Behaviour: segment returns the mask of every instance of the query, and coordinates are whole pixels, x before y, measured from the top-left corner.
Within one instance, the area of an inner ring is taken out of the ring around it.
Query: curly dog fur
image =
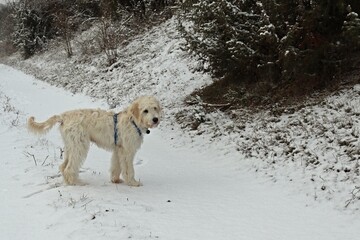
[[[135,100],[129,107],[115,115],[115,112],[96,109],[82,109],[65,112],[59,115],[54,115],[44,122],[35,122],[35,117],[29,117],[27,125],[29,130],[36,134],[45,134],[55,125],[59,122],[61,135],[65,146],[64,161],[60,166],[60,170],[63,176],[65,183],[72,185],[78,184],[78,173],[81,166],[87,155],[91,141],[99,147],[107,150],[112,151],[111,166],[111,181],[114,183],[121,183],[120,174],[128,186],[141,186],[140,182],[135,180],[135,176],[133,164],[134,157],[143,142],[143,135],[151,128],[157,127],[160,121],[161,113],[161,108],[158,100],[152,96],[142,96]],[[117,142],[115,145],[114,134],[117,131]],[[116,131],[115,128],[114,114],[117,119]]]

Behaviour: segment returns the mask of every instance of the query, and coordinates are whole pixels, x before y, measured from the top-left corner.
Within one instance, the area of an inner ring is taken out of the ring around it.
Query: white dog
[[[135,180],[133,162],[136,151],[138,150],[142,143],[144,134],[151,132],[147,129],[157,127],[160,121],[161,113],[160,105],[157,99],[151,96],[144,96],[138,98],[127,108],[123,111],[118,113],[97,109],[84,109],[69,111],[58,115],[54,115],[44,122],[40,123],[34,121],[34,117],[28,118],[28,129],[32,132],[38,134],[46,134],[56,123],[60,123],[60,130],[65,147],[64,150],[64,161],[60,166],[60,170],[64,178],[65,183],[72,185],[77,184],[79,168],[86,158],[91,141],[101,148],[112,151],[111,168],[111,181],[114,183],[121,183],[120,174],[122,176],[126,184],[130,186],[141,186],[140,182]]]

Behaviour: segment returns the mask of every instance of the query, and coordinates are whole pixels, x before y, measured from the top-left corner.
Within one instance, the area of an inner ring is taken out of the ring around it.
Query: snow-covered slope
[[[72,92],[81,92],[94,97],[107,100],[110,106],[114,107],[129,102],[140,94],[156,94],[168,110],[181,104],[185,96],[196,89],[212,82],[211,77],[195,70],[199,64],[180,48],[183,41],[176,28],[176,19],[174,18],[134,38],[129,44],[118,49],[118,61],[108,67],[105,54],[100,54],[91,56],[82,54],[80,39],[88,38],[93,34],[92,29],[82,34],[73,40],[75,55],[71,58],[66,58],[66,54],[61,45],[49,46],[49,51],[35,56],[25,61],[19,61],[17,57],[13,58],[13,63],[25,71],[56,86],[60,86]]]
[[[69,60],[61,46],[49,47],[49,51],[35,56],[25,61],[19,61],[18,57],[11,57],[7,62],[40,79],[75,93],[82,93],[106,101],[109,107],[122,108],[139,95],[154,94],[161,100],[165,110],[165,120],[161,126],[167,129],[166,138],[172,140],[172,146],[192,148],[197,152],[206,153],[210,151],[226,158],[236,158],[242,169],[252,172],[257,176],[280,184],[287,184],[299,197],[304,196],[316,205],[330,202],[334,208],[341,210],[346,209],[357,212],[360,206],[359,161],[360,156],[359,123],[359,85],[327,98],[321,105],[304,107],[301,111],[290,111],[276,117],[268,112],[253,114],[241,109],[235,111],[231,114],[234,118],[220,112],[207,113],[202,106],[201,99],[195,99],[195,105],[186,106],[183,101],[194,90],[212,82],[210,75],[196,71],[203,66],[181,49],[182,40],[176,30],[176,19],[174,18],[136,37],[126,46],[119,48],[119,60],[111,66],[106,66],[106,56],[102,54],[91,56],[81,55],[79,40],[93,33],[89,30],[73,40],[75,55]],[[200,123],[195,132],[189,128],[192,124],[189,120]],[[77,108],[81,105],[75,102],[69,108]],[[183,134],[189,137],[178,137]]]
[[[52,114],[77,107],[105,107],[106,103],[93,100],[80,94],[73,94],[44,83],[9,67],[0,64],[0,103],[2,107],[0,114],[1,177],[0,198],[0,239],[7,239],[155,239],[177,240],[190,239],[246,239],[303,240],[307,239],[332,240],[344,239],[353,240],[357,239],[360,233],[360,220],[356,214],[341,213],[328,204],[314,204],[312,200],[293,190],[293,185],[285,183],[272,184],[267,178],[257,178],[255,173],[247,171],[244,157],[235,151],[224,154],[216,149],[207,147],[207,142],[195,141],[191,143],[187,135],[183,136],[181,131],[169,129],[169,123],[161,124],[159,129],[146,136],[144,144],[135,160],[136,175],[145,185],[135,189],[122,184],[118,185],[110,183],[108,173],[110,154],[93,146],[88,157],[81,170],[80,177],[89,185],[83,186],[64,186],[57,167],[61,162],[61,142],[59,133],[55,128],[47,136],[39,138],[28,134],[25,128],[26,118],[31,114],[40,119],[44,119]],[[217,144],[220,149],[224,148],[224,144]],[[189,142],[180,147],[180,142]]]

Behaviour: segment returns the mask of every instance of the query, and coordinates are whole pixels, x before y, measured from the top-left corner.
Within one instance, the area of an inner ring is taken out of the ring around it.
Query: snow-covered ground
[[[181,49],[182,40],[176,30],[176,18],[170,20],[136,37],[126,46],[119,48],[119,60],[113,66],[106,66],[106,57],[102,54],[91,56],[82,54],[78,43],[92,32],[84,32],[74,40],[75,55],[69,60],[62,48],[54,44],[46,52],[21,62],[18,56],[2,60],[31,74],[27,75],[0,64],[0,139],[3,152],[1,174],[3,184],[1,188],[2,216],[9,216],[1,220],[0,239],[18,239],[32,233],[31,239],[43,239],[47,237],[81,239],[131,238],[138,239],[355,239],[360,235],[360,221],[357,216],[360,205],[359,162],[360,153],[359,113],[360,89],[359,85],[329,97],[319,105],[305,107],[298,111],[292,109],[276,117],[268,112],[252,114],[244,110],[236,110],[230,116],[220,112],[206,112],[200,99],[187,99],[192,105],[185,105],[184,100],[194,90],[212,82],[210,76],[199,71],[203,66]],[[136,174],[145,185],[139,189],[110,183],[108,172],[110,154],[93,146],[80,175],[89,185],[81,187],[63,186],[57,167],[61,162],[61,143],[59,133],[54,130],[43,139],[28,135],[23,123],[30,114],[42,119],[65,110],[83,107],[122,108],[137,96],[145,94],[155,94],[164,106],[166,116],[159,129],[146,136],[145,143],[136,159]],[[196,131],[190,127],[194,121],[198,124]],[[35,75],[40,81],[30,76]]]
[[[209,84],[213,81],[209,75],[199,71],[205,66],[182,50],[183,40],[176,29],[177,20],[173,18],[135,37],[125,46],[118,47],[118,61],[108,67],[105,54],[83,54],[84,42],[97,33],[93,28],[78,35],[72,42],[75,55],[71,58],[66,58],[66,53],[58,42],[51,43],[46,52],[36,55],[25,61],[19,60],[19,56],[15,55],[3,61],[55,86],[61,87],[73,93],[80,93],[106,101],[110,107],[119,107],[127,104],[137,96],[145,94],[155,94],[164,105],[167,128],[172,130],[168,134],[178,146],[188,145],[211,149],[215,148],[222,154],[232,155],[237,151],[245,156],[249,171],[256,172],[258,176],[267,176],[274,182],[286,182],[300,192],[318,203],[331,202],[339,210],[358,211],[360,207],[360,130],[359,126],[360,102],[360,89],[359,85],[326,98],[321,104],[304,107],[300,110],[288,109],[277,116],[267,111],[254,114],[242,109],[234,110],[227,115],[221,112],[207,112],[200,98],[190,99],[186,97],[195,90]],[[193,137],[187,140],[178,137],[180,127],[182,133]],[[185,98],[191,105],[184,104]],[[275,106],[273,112],[279,111]]]
[[[292,240],[316,239],[333,240],[344,239],[353,240],[358,239],[360,232],[360,220],[357,214],[340,212],[327,203],[317,204],[302,194],[294,191],[292,184],[282,183],[274,184],[267,178],[258,178],[254,172],[249,172],[243,157],[236,150],[225,155],[215,149],[204,148],[206,143],[193,144],[180,131],[169,129],[170,123],[163,123],[160,127],[145,138],[145,143],[136,157],[136,176],[143,182],[144,186],[135,188],[110,183],[108,173],[110,154],[93,146],[80,174],[81,179],[89,184],[85,186],[64,186],[57,167],[61,162],[61,150],[62,145],[58,131],[54,129],[47,136],[39,138],[28,133],[25,127],[26,118],[30,115],[34,115],[39,119],[45,119],[52,114],[78,107],[106,107],[106,103],[78,94],[73,94],[49,85],[19,71],[0,64],[0,94],[1,108],[0,119],[1,165],[0,172],[1,180],[0,239],[167,239],[277,239]],[[187,143],[180,147],[179,142]]]

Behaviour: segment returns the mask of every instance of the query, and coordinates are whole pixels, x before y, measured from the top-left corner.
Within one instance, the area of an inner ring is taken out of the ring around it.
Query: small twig
[[[352,197],[345,202],[345,207],[346,209],[349,205],[357,200],[360,200],[360,196],[357,195],[360,193],[360,187],[355,187],[351,193],[352,195]]]
[[[60,159],[63,159],[63,155],[64,151],[60,146],[59,150],[60,148]]]
[[[49,155],[47,156],[46,157],[41,165],[42,167],[47,159],[48,159]]]
[[[231,105],[233,103],[218,104],[204,103],[202,103],[203,106],[212,107],[226,107]]]
[[[87,205],[92,202],[93,202],[93,198],[92,200],[90,200],[81,206],[82,208],[83,206],[86,210]]]
[[[45,177],[48,179],[54,179],[62,176],[61,175],[60,173],[58,174],[57,174],[50,176]]]
[[[36,166],[37,166],[37,162],[35,157],[34,154],[28,153],[30,152],[25,152],[25,156],[30,157],[30,155],[33,159]]]
[[[54,184],[47,187],[47,188],[36,191],[27,195],[23,196],[23,198],[29,198],[37,194],[39,194],[45,192],[45,191],[60,187],[60,184]]]

